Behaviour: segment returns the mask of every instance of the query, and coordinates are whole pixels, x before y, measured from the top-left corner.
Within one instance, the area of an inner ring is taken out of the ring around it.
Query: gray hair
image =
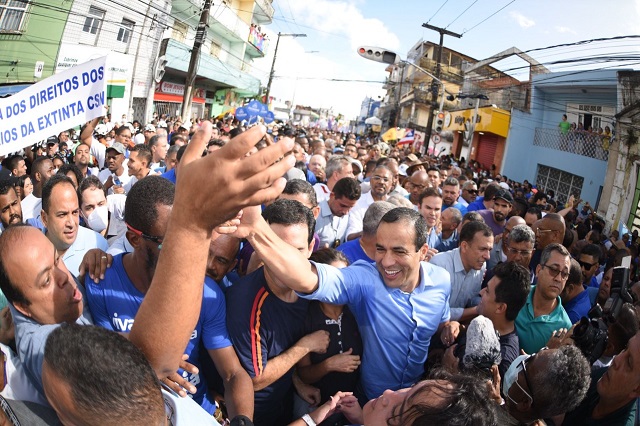
[[[472,188],[473,187],[477,187],[476,183],[472,180],[468,180],[462,185],[462,189],[464,189],[468,190]]]
[[[572,345],[565,345],[552,352],[548,359],[547,368],[543,369],[532,378],[533,395],[540,418],[547,418],[571,411],[577,407],[585,396],[590,385],[591,379],[590,375],[591,369],[587,360],[578,348]]]
[[[377,201],[370,205],[366,211],[363,220],[363,235],[373,236],[376,235],[377,228],[382,218],[388,211],[392,210],[397,207],[389,202],[383,201]]]
[[[453,207],[449,207],[443,212],[450,211],[452,221],[458,225],[462,222],[463,218],[461,211],[457,208]]]
[[[566,248],[560,244],[556,243],[551,243],[545,247],[545,248],[542,252],[540,261],[540,265],[546,265],[551,257],[552,252],[557,252],[566,257],[570,257],[570,254]]]
[[[451,176],[450,176],[443,182],[443,186],[452,186],[459,187],[459,182],[455,177]]]
[[[518,225],[513,227],[508,237],[509,242],[517,243],[526,242],[534,244],[535,242],[535,235],[531,229],[528,225]]]
[[[386,201],[398,207],[406,207],[413,208],[413,204],[406,198],[398,194],[394,194],[390,196],[389,196]]]
[[[344,156],[342,155],[335,155],[330,158],[327,162],[325,169],[326,178],[329,179],[335,172],[340,172],[343,167],[351,164],[349,160]]]

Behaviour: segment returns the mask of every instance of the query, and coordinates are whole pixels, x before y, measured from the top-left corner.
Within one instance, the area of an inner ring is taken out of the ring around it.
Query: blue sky
[[[408,51],[420,38],[437,43],[440,35],[421,26],[426,22],[465,35],[460,39],[445,36],[445,46],[478,59],[483,59],[513,46],[526,50],[591,39],[640,34],[640,0],[554,0],[447,0],[399,0],[391,1],[369,0],[274,0],[275,13],[273,23],[263,29],[270,33],[272,42],[266,57],[254,63],[254,72],[265,81],[270,68],[277,33],[307,33],[307,38],[281,37],[271,95],[284,99],[294,99],[294,103],[334,109],[349,118],[356,117],[364,96],[377,96],[385,94],[380,83],[363,83],[354,80],[381,81],[386,77],[385,65],[360,58],[356,52],[356,46],[366,44],[384,47],[395,51],[405,58]],[[543,50],[529,53],[533,58],[545,64],[559,60],[618,54],[634,56],[614,65],[627,68],[640,68],[640,39],[624,39]],[[550,69],[558,71],[590,68],[611,67],[612,63],[579,63],[567,65],[547,65]],[[505,70],[524,64],[521,60],[510,58],[497,63],[498,68]],[[327,79],[341,79],[350,81],[336,82]],[[497,12],[484,23],[479,22]],[[523,75],[513,74],[522,79]]]

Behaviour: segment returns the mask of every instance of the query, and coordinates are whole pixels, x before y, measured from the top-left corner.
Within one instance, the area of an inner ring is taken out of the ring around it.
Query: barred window
[[[26,11],[29,4],[27,0],[0,0],[0,32],[18,32],[23,30],[23,26],[26,19]]]
[[[102,22],[104,18],[105,12],[91,5],[83,27],[83,31],[95,35],[99,32]]]
[[[135,23],[132,21],[125,19],[123,19],[117,36],[117,40],[123,43],[128,44],[132,34]]]

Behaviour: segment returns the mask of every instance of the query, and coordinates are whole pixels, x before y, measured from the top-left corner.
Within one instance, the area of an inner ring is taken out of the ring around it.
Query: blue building
[[[502,170],[502,174],[521,182],[526,179],[546,191],[554,189],[557,201],[564,203],[571,194],[588,202],[596,208],[604,186],[610,145],[614,136],[603,133],[607,127],[614,133],[614,118],[619,103],[618,94],[618,70],[592,70],[542,74],[534,76],[531,81],[531,107],[528,112],[513,109]],[[572,128],[562,131],[559,125],[565,113]]]

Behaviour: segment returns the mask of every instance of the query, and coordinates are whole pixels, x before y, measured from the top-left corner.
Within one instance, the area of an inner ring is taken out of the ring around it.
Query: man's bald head
[[[511,229],[516,226],[519,225],[526,225],[526,222],[522,217],[518,216],[513,216],[508,219],[508,220],[506,224],[506,228]]]

